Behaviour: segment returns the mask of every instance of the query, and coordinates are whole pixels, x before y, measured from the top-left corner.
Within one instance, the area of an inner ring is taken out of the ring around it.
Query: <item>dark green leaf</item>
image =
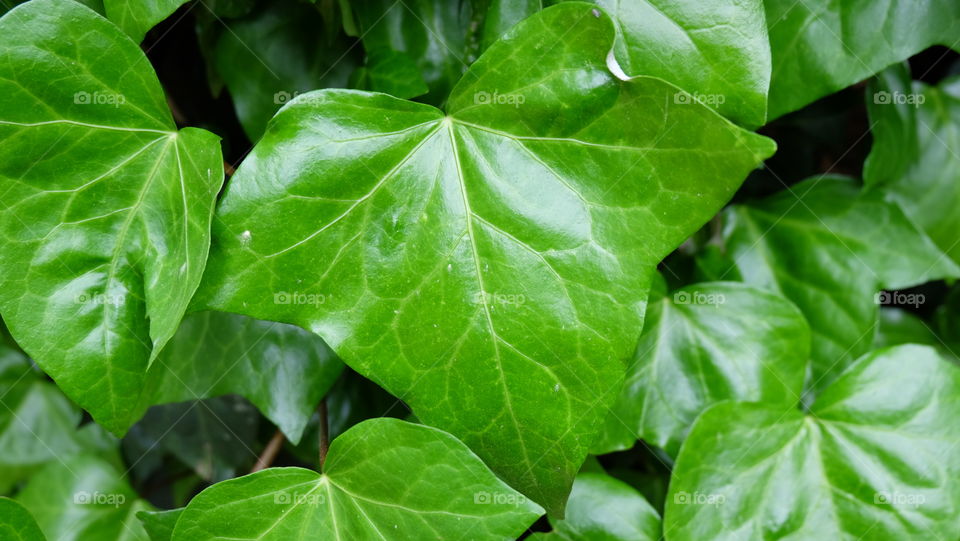
[[[0,184],[4,193],[0,209],[0,311],[16,340],[60,386],[68,396],[90,412],[105,428],[120,433],[136,420],[136,406],[149,363],[173,335],[202,275],[210,242],[209,229],[215,198],[224,177],[217,136],[199,129],[176,130],[160,85],[143,52],[113,24],[72,0],[32,0],[0,18],[0,48],[5,54],[0,70]]]
[[[175,526],[183,511],[183,508],[164,511],[140,511],[135,515],[142,523],[151,541],[171,541]]]
[[[355,88],[390,94],[399,98],[411,98],[425,94],[429,90],[422,76],[416,63],[406,53],[385,49],[368,51],[365,66],[361,68],[354,74]]]
[[[873,344],[872,349],[878,349],[892,346],[912,343],[940,347],[940,343],[934,332],[922,319],[908,311],[899,308],[885,307],[880,309],[879,322]]]
[[[876,192],[861,193],[853,181],[837,177],[821,177],[809,180],[756,204],[734,206],[725,213],[725,246],[739,273],[747,283],[777,291],[795,303],[805,315],[813,332],[811,389],[824,387],[853,360],[870,349],[875,332],[879,305],[905,305],[923,303],[925,297],[898,291],[879,293],[882,289],[897,290],[946,277],[957,277],[960,269],[903,215],[898,206],[887,202]]]
[[[106,16],[118,26],[137,43],[141,42],[147,32],[154,26],[168,17],[189,0],[103,0]]]
[[[810,330],[802,314],[793,304],[779,296],[743,284],[729,283],[702,283],[685,287],[649,306],[646,325],[618,402],[607,418],[605,431],[592,450],[598,454],[630,448],[638,438],[660,447],[675,457],[691,424],[702,411],[716,403],[729,400],[756,401],[787,407],[800,403],[810,350]]]
[[[773,62],[769,101],[769,118],[774,119],[864,79],[935,44],[955,46],[960,35],[960,4],[954,0],[889,0],[878,2],[867,0],[764,0]]]
[[[617,390],[641,323],[650,277],[657,263],[716,212],[728,199],[747,173],[774,150],[771,141],[740,129],[700,104],[673,104],[677,88],[656,78],[617,79],[607,69],[605,60],[616,35],[609,19],[587,4],[563,4],[524,21],[476,62],[451,96],[447,115],[429,106],[358,91],[323,91],[302,96],[284,108],[233,178],[218,210],[217,239],[200,305],[303,326],[321,335],[354,369],[410,403],[419,419],[459,436],[513,485],[557,513]]]
[[[482,38],[482,47],[484,51],[514,26],[526,18],[532,15],[541,9],[543,0],[492,0],[485,14]]]
[[[359,424],[332,442],[323,474],[299,468],[274,468],[214,485],[195,497],[183,512],[174,530],[173,541],[202,541],[227,538],[287,541],[308,532],[315,539],[365,539],[418,540],[426,537],[462,539],[515,539],[544,511],[495,477],[465,445],[440,430],[391,419],[376,419]]]
[[[682,449],[675,468],[666,508],[664,528],[668,540],[817,539],[953,539],[960,524],[955,510],[960,506],[960,486],[955,482],[960,472],[960,426],[955,422],[960,414],[960,371],[926,346],[901,346],[869,354],[858,361],[819,396],[806,416],[798,410],[762,404],[726,403],[712,407],[698,419]]]
[[[607,475],[598,473],[582,473],[576,477],[567,507],[566,519],[550,521],[554,532],[531,536],[529,541],[659,541],[661,537],[661,520],[657,513],[640,493],[628,485]]]
[[[960,262],[960,212],[956,212],[960,205],[960,77],[953,77],[934,87],[911,81],[909,72],[905,66],[896,66],[880,75],[870,86],[867,94],[874,144],[865,166],[864,177],[867,185],[879,190],[902,207],[907,216],[922,228],[955,261]]]

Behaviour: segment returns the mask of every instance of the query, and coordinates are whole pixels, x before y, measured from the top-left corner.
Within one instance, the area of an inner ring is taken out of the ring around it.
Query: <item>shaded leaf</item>
[[[171,541],[175,526],[183,511],[183,508],[163,511],[140,511],[135,516],[142,522],[143,526],[149,537],[150,541]]]
[[[103,0],[104,7],[106,16],[118,26],[137,43],[141,42],[149,30],[175,12],[182,5],[189,0]]]

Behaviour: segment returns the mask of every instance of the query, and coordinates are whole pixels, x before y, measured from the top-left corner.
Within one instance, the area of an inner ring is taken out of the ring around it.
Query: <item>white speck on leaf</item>
[[[243,232],[240,236],[241,245],[245,247],[249,245],[251,240],[252,236],[251,232],[248,230]]]

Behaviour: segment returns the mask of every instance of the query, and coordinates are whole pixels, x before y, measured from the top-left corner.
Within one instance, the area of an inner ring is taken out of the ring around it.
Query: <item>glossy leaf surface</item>
[[[795,303],[805,315],[813,332],[811,389],[824,387],[853,360],[869,350],[875,333],[879,305],[909,304],[920,299],[898,290],[941,278],[956,276],[960,271],[933,242],[907,219],[896,205],[887,202],[876,192],[861,193],[852,180],[836,177],[821,177],[805,181],[756,204],[734,206],[725,213],[724,246],[739,273],[747,283],[777,291]],[[895,291],[881,293],[884,288]]]
[[[774,150],[771,141],[739,129],[701,104],[673,104],[676,88],[652,77],[621,81],[608,72],[605,60],[615,36],[611,21],[589,4],[562,4],[524,21],[482,56],[451,95],[447,116],[429,106],[358,91],[324,91],[302,96],[280,111],[268,132],[234,176],[220,206],[215,246],[200,305],[293,324],[315,331],[352,367],[409,403],[420,419],[462,438],[497,472],[527,495],[557,512],[616,391],[640,327],[650,275],[658,262],[725,203],[747,173]],[[494,95],[518,98],[510,105]]]
[[[956,446],[960,433],[955,420],[960,413],[960,372],[928,347],[902,346],[871,353],[858,361],[819,396],[806,416],[798,410],[753,403],[726,403],[712,407],[698,419],[680,453],[667,502],[664,528],[668,540],[813,539],[903,539],[952,538],[959,522],[955,511],[960,503],[960,489],[954,480],[960,472],[960,451]]]
[[[689,285],[650,305],[644,331],[617,403],[607,419],[604,434],[592,450],[597,453],[630,448],[638,438],[664,449],[675,457],[689,428],[700,413],[713,404],[727,400],[756,401],[788,407],[800,403],[810,350],[810,330],[801,312],[790,302],[779,296],[744,284],[715,282]]]
[[[195,497],[181,514],[173,534],[173,541],[202,541],[227,538],[287,541],[305,532],[317,539],[422,539],[426,536],[442,538],[515,539],[544,511],[495,477],[465,445],[440,430],[391,419],[379,419],[361,423],[332,442],[323,474],[299,468],[274,468],[214,485]]]
[[[18,7],[0,19],[0,48],[5,52],[0,68],[0,189],[4,192],[0,214],[0,311],[13,336],[68,395],[110,431],[122,432],[136,419],[134,410],[150,361],[172,336],[203,273],[210,241],[209,230],[215,198],[224,177],[217,136],[200,129],[175,130],[162,90],[143,52],[115,26],[81,4],[68,0],[35,0]]]

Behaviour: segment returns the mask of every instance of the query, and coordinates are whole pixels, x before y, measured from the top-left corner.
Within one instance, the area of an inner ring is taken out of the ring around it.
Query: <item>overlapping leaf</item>
[[[589,4],[562,4],[526,20],[481,56],[451,95],[447,115],[432,107],[358,91],[323,91],[302,96],[284,108],[232,180],[219,209],[216,247],[200,303],[215,308],[299,325],[320,334],[349,365],[409,402],[420,419],[458,435],[512,484],[558,513],[574,476],[617,389],[641,324],[649,278],[656,264],[725,203],[747,173],[774,150],[771,142],[734,126],[701,104],[673,102],[678,89],[656,78],[616,79],[606,67],[606,57],[616,35],[609,19]],[[290,302],[277,303],[279,294],[290,295]]]
[[[700,413],[713,404],[726,400],[757,401],[789,407],[800,402],[810,349],[810,330],[801,312],[782,297],[743,284],[715,282],[690,285],[651,304],[643,333],[618,401],[608,417],[603,435],[593,448],[595,454],[630,448],[638,438],[660,447],[675,456],[690,426]]]
[[[22,505],[11,499],[0,497],[0,539],[7,541],[44,541],[45,537],[33,517]]]
[[[960,431],[955,421],[960,412],[960,372],[929,347],[901,346],[872,353],[859,360],[816,399],[808,414],[760,403],[723,403],[708,410],[696,422],[677,460],[666,508],[664,529],[668,540],[815,539],[951,539],[959,528],[956,510],[960,504],[960,488],[955,481],[960,471]]]
[[[773,119],[802,107],[822,97],[847,87],[870,76],[935,44],[956,46],[960,37],[960,4],[952,0],[889,0],[881,2],[870,0],[764,0],[773,64],[769,101],[769,117]]]
[[[104,7],[106,16],[138,43],[142,41],[146,33],[154,26],[168,17],[189,0],[103,0]]]
[[[602,473],[580,473],[575,481],[568,504],[566,517],[561,520],[551,520],[552,532],[548,534],[535,534],[527,539],[531,541],[658,541],[661,537],[661,521],[659,515],[641,494],[625,483]]]
[[[862,193],[851,180],[837,177],[823,177],[808,180],[757,204],[734,206],[725,213],[724,244],[738,274],[748,283],[777,291],[795,303],[805,315],[813,332],[811,389],[822,388],[854,359],[866,352],[873,341],[879,305],[913,304],[920,299],[898,290],[933,280],[957,276],[960,270],[933,242],[910,222],[896,205],[887,202],[876,192]],[[882,288],[895,291],[880,294]]]
[[[173,335],[202,274],[209,246],[209,227],[215,198],[224,177],[217,137],[199,129],[176,130],[159,83],[142,51],[113,24],[72,0],[35,0],[18,7],[0,19],[0,185],[0,310],[13,336],[67,394],[110,430],[120,433],[130,425],[149,362]]]
[[[495,477],[465,445],[440,430],[391,419],[379,419],[361,423],[332,442],[323,474],[299,468],[274,468],[214,485],[195,497],[180,515],[172,537],[173,541],[201,541],[229,538],[285,541],[305,534],[318,539],[367,539],[418,540],[426,537],[476,539],[515,539],[544,511]]]
[[[960,215],[957,211],[960,206],[960,77],[951,77],[935,87],[912,81],[906,66],[897,66],[881,74],[871,85],[867,93],[867,104],[872,124],[874,146],[866,163],[864,173],[865,182],[899,204],[910,219],[919,225],[955,261],[960,262]]]

